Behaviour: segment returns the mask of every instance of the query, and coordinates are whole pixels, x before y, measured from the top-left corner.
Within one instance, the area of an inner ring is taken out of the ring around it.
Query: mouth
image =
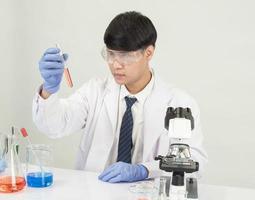
[[[120,74],[114,73],[114,75],[113,73],[114,77],[124,77],[125,75],[124,74]]]
[[[125,75],[124,74],[120,74],[114,73],[113,75],[115,80],[118,82],[121,81],[121,82],[124,81],[125,77]]]

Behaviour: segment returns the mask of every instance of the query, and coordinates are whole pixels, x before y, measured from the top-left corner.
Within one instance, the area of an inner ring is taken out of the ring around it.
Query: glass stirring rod
[[[64,73],[67,84],[71,89],[73,86],[73,84],[69,70],[67,66],[64,66]],[[63,54],[58,44],[56,44],[56,47],[60,49],[60,55],[63,56]]]
[[[40,168],[42,173],[43,173],[42,165],[38,157],[34,151],[33,148],[32,144],[28,136],[28,134],[25,128],[21,128],[20,131],[23,137],[27,139],[28,143],[29,144],[31,148],[31,152],[32,152],[36,160],[36,161]]]

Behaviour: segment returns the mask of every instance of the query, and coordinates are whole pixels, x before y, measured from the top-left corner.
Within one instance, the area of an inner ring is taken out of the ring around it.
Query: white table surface
[[[74,200],[78,199],[91,200],[97,200],[101,199],[106,200],[137,200],[137,196],[130,192],[129,191],[129,186],[135,183],[119,183],[115,184],[107,183],[98,180],[98,174],[90,172],[74,170],[54,168],[54,183],[52,186],[45,188],[33,188],[27,187],[21,191],[14,193],[4,194],[6,193],[0,193],[0,200],[68,200]],[[199,200],[251,200],[255,199],[255,189],[242,188],[222,186],[210,185],[205,185],[201,184],[198,189],[199,191]]]

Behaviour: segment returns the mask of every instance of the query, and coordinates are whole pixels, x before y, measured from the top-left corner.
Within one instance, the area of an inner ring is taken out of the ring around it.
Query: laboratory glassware
[[[22,167],[18,156],[18,147],[17,140],[14,133],[14,127],[12,127],[12,133],[11,135],[7,135],[1,138],[1,139],[5,140],[0,142],[2,143],[3,141],[4,146],[2,154],[2,161],[3,159],[6,164],[6,168],[0,173],[0,192],[5,193],[9,193],[16,192],[21,190],[25,187],[26,183],[23,173]]]
[[[53,174],[51,166],[53,161],[52,153],[52,149],[49,145],[41,144],[31,144],[27,146],[26,151],[26,175],[27,185],[30,187],[38,187],[38,188],[51,186],[53,182]]]

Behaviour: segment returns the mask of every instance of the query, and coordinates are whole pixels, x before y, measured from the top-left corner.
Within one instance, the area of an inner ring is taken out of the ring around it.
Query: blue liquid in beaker
[[[27,185],[30,187],[46,187],[50,186],[53,182],[53,174],[50,172],[35,172],[31,173],[28,173],[27,176]]]

